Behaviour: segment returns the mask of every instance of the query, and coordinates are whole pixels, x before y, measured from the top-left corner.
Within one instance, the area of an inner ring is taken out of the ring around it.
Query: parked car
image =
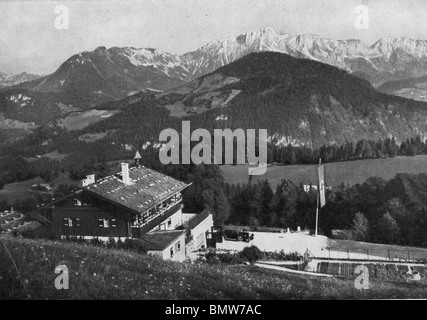
[[[243,241],[248,242],[249,242],[254,239],[254,234],[250,234],[249,232],[245,231],[228,230],[224,230],[223,233],[225,240]]]

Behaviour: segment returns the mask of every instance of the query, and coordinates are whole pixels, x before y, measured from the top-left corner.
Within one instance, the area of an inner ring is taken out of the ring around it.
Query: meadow
[[[58,124],[62,127],[68,130],[72,131],[76,130],[80,130],[92,124],[103,120],[119,112],[118,110],[100,110],[93,109],[85,111],[73,112],[68,115],[65,118],[58,120]]]
[[[48,183],[43,179],[39,177],[34,178],[29,180],[7,184],[0,191],[0,201],[5,200],[12,204],[17,200],[22,200],[26,198],[36,198],[39,193],[31,189],[32,185],[43,184]],[[77,180],[77,182],[72,180],[67,173],[60,172],[58,177],[49,183],[53,188],[61,184],[75,185],[79,183]]]
[[[183,263],[164,261],[158,258],[125,250],[110,249],[91,245],[44,240],[16,238],[1,236],[0,252],[0,299],[139,299],[180,299],[185,300],[224,299],[350,299],[393,298],[427,298],[427,286],[424,281],[419,282],[391,281],[379,281],[372,279],[370,289],[363,291],[356,290],[353,279],[321,278],[262,269],[251,265],[233,265],[221,263],[210,264],[204,261],[185,262]],[[58,265],[66,265],[69,272],[69,290],[56,290],[54,284],[57,275],[53,272]],[[10,252],[10,256],[6,253],[5,248]]]
[[[342,183],[346,185],[353,185],[359,183],[363,183],[367,178],[377,176],[387,180],[391,179],[398,173],[427,173],[427,155],[420,155],[413,157],[400,157],[380,159],[373,159],[328,163],[325,164],[325,184],[331,186],[336,186]],[[273,188],[280,183],[283,179],[290,180],[297,184],[317,184],[317,165],[290,165],[286,166],[276,165],[267,167],[267,171],[264,175],[256,176],[252,176],[252,182],[268,180]],[[221,169],[225,182],[230,184],[245,183],[249,182],[248,169],[247,165],[222,165]]]
[[[35,193],[30,189],[34,185],[47,183],[41,177],[37,177],[32,179],[20,182],[16,182],[8,184],[7,183],[1,191],[0,189],[0,200],[5,200],[11,203],[18,199],[22,200],[24,198],[33,196]]]

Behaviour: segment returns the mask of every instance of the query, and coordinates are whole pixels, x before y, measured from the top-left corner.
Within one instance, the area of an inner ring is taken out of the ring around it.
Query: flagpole
[[[318,182],[317,195],[316,212],[316,221],[315,232],[315,236],[319,235],[318,234],[318,223],[319,207],[320,189],[320,182]],[[321,158],[319,158],[319,168],[321,165]]]
[[[315,236],[319,235],[318,234],[318,222],[319,206],[319,191],[317,194],[316,214],[316,221],[315,232]]]

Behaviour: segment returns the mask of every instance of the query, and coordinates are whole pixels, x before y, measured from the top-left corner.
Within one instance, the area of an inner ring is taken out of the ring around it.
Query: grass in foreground
[[[427,283],[389,282],[382,283],[371,280],[371,288],[363,293],[354,288],[354,279],[317,278],[283,273],[278,271],[266,270],[251,266],[238,266],[219,264],[210,265],[205,262],[179,263],[164,261],[150,256],[129,252],[71,243],[3,237],[2,240],[12,255],[20,274],[19,280],[13,263],[0,242],[0,299],[184,299],[343,299],[388,298],[427,298]],[[69,268],[70,282],[69,290],[56,290],[54,286],[55,279],[58,275],[53,272],[58,265],[65,265]]]

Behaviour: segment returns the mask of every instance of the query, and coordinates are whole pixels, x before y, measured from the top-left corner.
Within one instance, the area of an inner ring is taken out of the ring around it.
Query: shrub
[[[90,240],[90,244],[94,246],[102,246],[103,244],[103,242],[97,238],[94,238]]]
[[[304,258],[298,252],[294,252],[286,253],[282,250],[279,252],[264,252],[264,256],[267,258],[276,260],[293,261],[299,261]]]
[[[224,254],[218,254],[217,256],[220,262],[221,261],[222,263],[231,264],[239,264],[243,263],[243,261],[240,255],[236,254],[226,253],[222,253]]]
[[[113,238],[111,238],[107,241],[106,246],[107,244],[107,248],[117,248],[118,246],[116,240]]]
[[[263,253],[262,252],[258,247],[254,246],[249,246],[251,247],[245,247],[240,253],[240,257],[244,260],[249,262],[252,263],[262,258],[263,257]]]
[[[76,243],[78,243],[82,244],[86,243],[86,239],[85,241],[84,237],[78,236],[80,237],[77,237],[76,241],[75,239]]]
[[[216,261],[218,259],[216,253],[214,249],[208,249],[205,254],[205,257],[206,261],[211,262]]]
[[[12,230],[11,234],[13,237],[17,237],[20,236],[21,233],[20,233],[18,229],[13,229],[15,230]]]
[[[140,242],[135,240],[129,239],[125,239],[125,241],[120,241],[115,244],[116,248],[134,251],[135,251],[139,253],[147,253],[147,251],[143,244]]]

